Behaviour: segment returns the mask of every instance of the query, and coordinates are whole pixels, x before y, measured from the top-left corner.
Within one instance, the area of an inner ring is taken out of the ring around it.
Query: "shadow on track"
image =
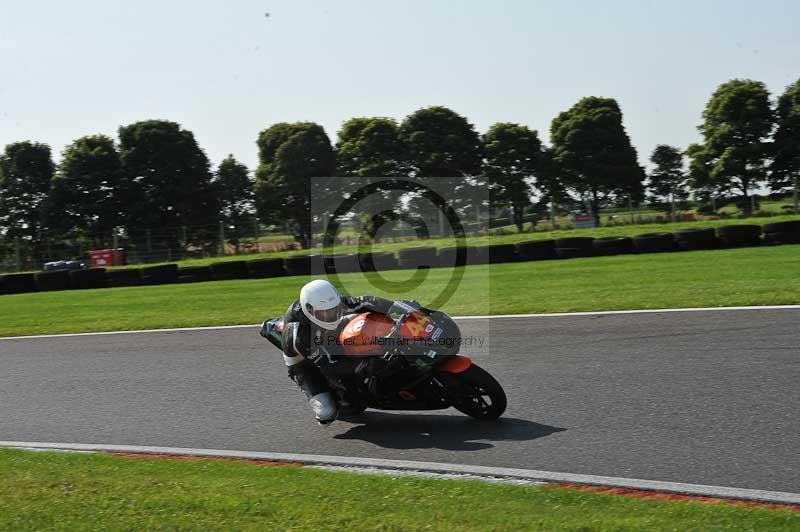
[[[528,441],[547,436],[566,429],[513,418],[502,418],[495,422],[480,422],[461,415],[440,415],[397,414],[384,412],[369,411],[362,415],[344,418],[343,421],[358,424],[333,438],[343,440],[359,440],[371,443],[379,447],[395,449],[436,449],[460,451],[475,451],[495,447],[491,442],[506,441]]]

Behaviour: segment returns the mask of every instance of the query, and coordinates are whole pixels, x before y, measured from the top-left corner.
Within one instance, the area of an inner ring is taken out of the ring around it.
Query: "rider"
[[[322,372],[331,370],[340,348],[336,342],[328,339],[337,337],[347,315],[365,312],[388,313],[394,301],[374,296],[341,296],[329,281],[318,279],[305,284],[300,291],[300,299],[291,304],[284,315],[283,354],[290,378],[295,381],[306,396],[318,422],[323,425],[328,424],[335,420],[338,414],[336,401]]]

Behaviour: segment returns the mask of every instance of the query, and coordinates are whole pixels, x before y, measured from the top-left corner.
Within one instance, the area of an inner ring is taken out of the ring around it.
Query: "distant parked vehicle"
[[[43,267],[43,271],[70,270],[78,270],[87,268],[83,262],[70,260],[61,260],[59,261],[53,261],[45,263]]]

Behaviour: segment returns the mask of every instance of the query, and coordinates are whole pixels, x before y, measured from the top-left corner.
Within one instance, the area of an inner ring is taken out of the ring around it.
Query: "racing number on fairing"
[[[431,321],[428,317],[415,312],[407,318],[403,324],[403,336],[413,338],[427,338],[433,329]]]

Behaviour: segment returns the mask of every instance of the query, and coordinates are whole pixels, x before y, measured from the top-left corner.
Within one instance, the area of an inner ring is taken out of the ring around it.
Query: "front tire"
[[[461,389],[458,398],[454,398],[453,405],[459,411],[476,419],[483,420],[496,420],[504,413],[507,405],[507,400],[504,390],[500,385],[487,371],[474,364],[470,368],[454,377],[460,381]]]

